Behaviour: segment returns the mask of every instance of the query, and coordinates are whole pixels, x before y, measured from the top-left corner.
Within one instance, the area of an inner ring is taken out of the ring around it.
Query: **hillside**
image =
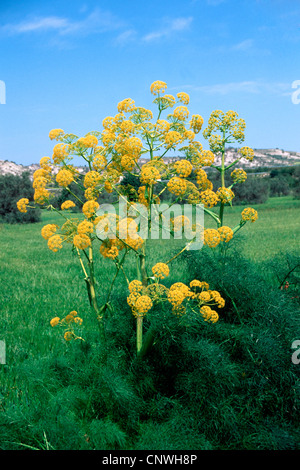
[[[274,149],[254,149],[255,158],[250,162],[244,159],[239,162],[239,167],[251,169],[267,167],[275,167],[292,166],[300,163],[300,152],[288,151],[278,149]],[[34,163],[28,166],[5,160],[0,160],[0,174],[4,175],[8,174],[19,175],[24,172],[28,172],[31,176],[39,167],[39,163]],[[238,158],[237,150],[233,148],[228,148],[226,152],[226,162],[227,164],[231,163]],[[168,162],[181,158],[177,156],[174,156],[163,159]],[[83,166],[77,168],[80,173],[86,173],[87,168]],[[147,159],[143,158],[139,161],[143,163],[147,161]],[[215,163],[219,165],[220,161],[217,157]]]

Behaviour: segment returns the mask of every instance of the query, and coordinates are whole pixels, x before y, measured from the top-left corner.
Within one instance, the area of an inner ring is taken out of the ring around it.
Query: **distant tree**
[[[0,218],[1,222],[12,223],[31,223],[38,222],[40,219],[41,213],[39,209],[34,209],[28,208],[26,213],[20,213],[16,205],[17,201],[22,198],[28,198],[31,203],[33,200],[34,189],[32,187],[32,183],[29,177],[29,173],[25,172],[21,176],[11,175],[0,175]]]
[[[237,204],[260,204],[266,202],[269,196],[269,183],[268,178],[260,177],[253,175],[248,175],[247,179],[244,183],[235,185],[233,188],[233,191],[235,195],[234,202]],[[221,185],[220,175],[218,174],[213,174],[208,177],[212,181],[215,192]],[[232,182],[231,178],[227,176],[225,179],[226,186],[230,186]]]
[[[271,178],[270,179],[270,195],[271,197],[278,196],[285,196],[289,194],[291,190],[291,188],[288,179],[282,174],[278,174],[278,176]]]
[[[55,197],[51,200],[51,204],[57,209],[59,210],[61,207],[62,203],[66,201],[67,200],[72,200],[76,205],[76,207],[72,208],[72,212],[77,212],[81,210],[83,204],[76,198],[82,199],[82,191],[79,185],[83,185],[83,177],[82,177],[77,180],[77,183],[71,183],[69,187],[70,191],[74,194],[72,194],[65,188],[63,188],[55,193]]]
[[[293,176],[294,180],[293,189],[292,191],[295,198],[300,199],[300,165],[298,165],[295,169]]]

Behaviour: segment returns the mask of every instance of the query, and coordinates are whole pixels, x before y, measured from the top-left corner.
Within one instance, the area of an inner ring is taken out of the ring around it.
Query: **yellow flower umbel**
[[[54,163],[57,164],[58,164],[65,160],[65,159],[68,155],[68,148],[66,144],[60,143],[61,144],[56,144],[53,149],[53,153],[52,158]]]
[[[239,151],[239,152],[242,156],[243,157],[250,161],[252,161],[254,157],[254,153],[253,149],[247,146],[243,146]]]
[[[202,117],[203,116],[197,115],[193,115],[190,121],[190,127],[195,134],[199,133],[202,127],[204,121]]]
[[[94,229],[94,224],[91,222],[87,220],[82,220],[84,221],[80,222],[77,228],[77,231],[79,235],[86,234],[84,235],[92,233]]]
[[[164,93],[167,87],[167,85],[165,82],[161,81],[156,81],[151,84],[150,89],[151,93],[155,95],[159,95],[160,93]]]
[[[92,200],[90,200],[83,204],[82,211],[87,218],[93,218],[95,215],[95,213],[99,207],[99,205],[96,201]]]
[[[215,229],[205,229],[204,232],[204,244],[211,248],[213,248],[217,246],[220,243],[221,239],[220,233]]]
[[[158,170],[154,166],[150,166],[146,164],[147,165],[143,165],[140,175],[141,183],[144,184],[155,184],[160,178],[160,174]]]
[[[17,203],[17,207],[20,212],[23,213],[27,213],[27,207],[29,203],[29,199],[27,198],[21,198]]]
[[[67,210],[77,206],[75,204],[72,200],[68,200],[64,201],[61,205],[61,210]]]
[[[224,204],[230,204],[235,196],[233,192],[230,188],[222,187],[220,187],[217,191],[216,193],[220,201]]]
[[[190,99],[188,94],[184,92],[181,92],[177,94],[177,98],[186,105],[190,104],[189,103],[189,99]]]
[[[156,263],[152,268],[152,272],[155,277],[159,279],[163,279],[169,275],[169,268],[167,264],[159,262],[160,263]]]
[[[246,208],[241,212],[242,221],[248,221],[255,222],[258,218],[258,214],[256,210],[252,208]]]
[[[234,183],[243,183],[247,178],[247,173],[242,169],[234,169],[231,173],[231,177]]]
[[[53,236],[57,230],[58,226],[54,224],[47,224],[42,228],[41,233],[42,237],[46,240],[50,240],[48,239]]]
[[[178,143],[182,141],[182,135],[177,131],[175,131],[171,130],[166,133],[164,137],[165,143],[166,148],[169,149],[176,146]]]
[[[134,280],[130,282],[128,287],[131,294],[132,293],[137,293],[141,291],[143,287],[143,285],[141,281],[137,280]]]
[[[188,177],[191,173],[193,169],[193,167],[191,163],[187,160],[185,159],[181,159],[183,160],[178,160],[178,161],[174,163],[174,168],[177,174],[181,177]]]
[[[133,311],[136,316],[144,316],[152,307],[152,301],[150,297],[146,295],[142,295],[138,297],[134,305],[134,311]]]
[[[209,321],[210,322],[215,323],[218,321],[219,317],[218,313],[214,310],[210,309],[212,308],[208,306],[202,306],[200,309],[200,313],[201,313],[205,321]]]
[[[50,140],[58,140],[64,135],[64,131],[61,129],[54,129],[49,132],[49,136]]]
[[[219,196],[212,190],[208,189],[203,191],[200,193],[201,202],[203,203],[204,207],[209,208],[214,207],[219,201]]]
[[[184,120],[188,118],[189,114],[189,111],[187,107],[185,106],[179,106],[175,108],[173,112],[173,117],[176,119],[184,121]]]
[[[51,251],[56,252],[62,248],[62,239],[60,235],[52,235],[48,240],[48,246]]]
[[[82,250],[86,249],[87,248],[91,245],[91,240],[88,235],[81,233],[83,234],[78,234],[74,236],[73,241],[74,246],[79,249]]]
[[[219,233],[221,240],[227,243],[233,238],[233,231],[230,227],[224,226],[222,226],[217,229]]]
[[[50,325],[55,328],[58,324],[61,327],[67,328],[67,331],[64,332],[64,336],[65,341],[69,341],[78,339],[82,340],[84,339],[76,335],[74,329],[76,330],[77,327],[82,325],[83,321],[83,319],[82,318],[78,316],[77,311],[73,310],[63,318],[61,320],[61,318],[57,316],[53,318],[50,321]]]
[[[168,181],[167,186],[168,190],[173,194],[180,197],[184,196],[185,193],[187,189],[187,184],[185,179],[178,177],[173,177]]]
[[[73,173],[69,170],[63,169],[59,171],[56,176],[56,180],[59,185],[60,186],[64,187],[68,187],[73,181],[74,180]]]

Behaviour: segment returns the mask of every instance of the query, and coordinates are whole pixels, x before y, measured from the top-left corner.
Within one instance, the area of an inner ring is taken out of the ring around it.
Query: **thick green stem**
[[[225,129],[223,132],[222,157],[221,168],[221,187],[224,188],[225,186],[225,140],[226,142],[225,135]],[[220,204],[219,220],[220,218],[220,226],[223,226],[224,207],[224,203],[222,201]]]
[[[89,257],[88,255],[89,261],[89,277],[87,281],[89,286],[90,299],[91,305],[96,315],[99,325],[101,336],[104,337],[104,331],[103,318],[104,310],[99,308],[96,296],[95,283],[96,285],[94,272],[93,253],[92,246],[90,246],[89,249]]]
[[[137,354],[138,356],[142,348],[143,342],[143,316],[137,316],[137,325],[136,340],[137,350]]]

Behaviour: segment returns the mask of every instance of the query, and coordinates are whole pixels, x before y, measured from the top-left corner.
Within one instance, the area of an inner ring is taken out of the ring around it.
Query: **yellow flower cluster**
[[[192,115],[192,117],[190,121],[190,127],[195,134],[199,133],[202,127],[204,121],[202,117],[203,116],[197,115]]]
[[[127,98],[118,103],[117,108],[119,112],[119,113],[126,112],[130,112],[134,110],[135,108],[135,103],[133,99],[129,98]]]
[[[88,218],[93,218],[95,214],[95,213],[99,207],[99,205],[96,201],[92,200],[89,200],[83,204],[82,211],[84,215]]]
[[[223,241],[227,243],[233,238],[233,231],[230,227],[224,226],[222,226],[217,229],[219,233],[221,241]]]
[[[196,163],[197,166],[201,166],[201,167],[205,166],[210,166],[214,163],[215,157],[212,151],[208,150],[202,150],[199,154],[198,158],[195,163]]]
[[[161,81],[158,80],[158,81],[153,82],[150,87],[150,90],[152,94],[157,95],[160,93],[164,93],[167,87],[167,85],[165,82]]]
[[[64,187],[68,187],[74,180],[74,178],[73,174],[70,170],[62,169],[57,173],[56,178],[56,180],[59,185],[60,186]]]
[[[169,149],[172,147],[176,146],[180,141],[181,143],[182,138],[181,134],[177,131],[172,130],[170,131],[169,131],[165,134],[164,139],[166,148]]]
[[[64,135],[64,131],[61,129],[54,129],[49,132],[49,138],[52,140],[60,140],[58,139]]]
[[[100,251],[101,255],[105,258],[113,259],[114,260],[119,254],[119,250],[123,247],[119,241],[120,240],[111,239],[110,240],[103,242],[100,247]]]
[[[68,148],[66,144],[60,143],[61,144],[56,144],[53,149],[53,151],[52,158],[54,163],[57,164],[61,163],[68,155]]]
[[[148,295],[144,294],[140,294],[141,289],[134,289],[136,290],[132,290],[127,298],[127,302],[128,304],[131,308],[133,315],[137,317],[141,317],[145,316],[148,311],[152,308],[153,304],[152,300],[151,299]],[[138,281],[132,281],[135,282],[140,282]]]
[[[222,133],[229,133],[228,137],[231,137],[237,141],[241,143],[244,139],[245,122],[243,119],[239,119],[237,113],[231,110],[230,110],[225,113],[220,110],[216,110],[211,113],[209,120],[207,128],[203,132],[204,138],[208,139],[211,137],[216,137],[210,141],[210,147],[215,149],[219,148],[221,138],[219,134],[214,136],[213,133],[215,131],[219,131]],[[228,142],[232,140],[227,140]]]
[[[73,310],[63,318],[61,320],[61,318],[57,316],[51,319],[50,322],[51,327],[54,327],[58,325],[62,327],[67,327],[68,329],[64,334],[64,340],[69,341],[73,339],[81,339],[82,341],[82,338],[77,336],[74,332],[74,330],[69,328],[72,325],[77,325],[81,326],[83,322],[82,318],[78,316],[77,311]]]
[[[160,178],[160,174],[158,170],[158,169],[153,166],[150,166],[146,164],[142,166],[140,175],[140,179],[142,184],[155,184]]]
[[[96,136],[92,134],[89,134],[84,137],[79,138],[77,141],[77,146],[85,148],[94,148],[97,146],[98,142],[98,140]]]
[[[107,164],[107,160],[105,156],[100,154],[96,154],[94,158],[93,159],[93,167],[97,172],[101,171],[105,168]]]
[[[76,207],[75,203],[71,200],[68,200],[64,201],[61,205],[61,210],[67,210],[73,208],[71,207]]]
[[[187,107],[185,106],[179,106],[174,109],[173,114],[174,118],[178,119],[183,121],[188,118],[189,114],[189,111]]]
[[[205,229],[204,232],[204,245],[206,245],[210,247],[210,248],[214,248],[215,247],[220,243],[221,239],[220,233],[215,229]]]
[[[184,196],[185,193],[187,188],[187,182],[183,178],[177,177],[173,177],[168,181],[167,186],[168,189],[171,193],[181,197]]]
[[[87,220],[83,220],[83,221],[79,223],[77,227],[77,231],[79,235],[92,233],[94,229],[94,224],[91,222]]]
[[[242,156],[243,157],[250,161],[252,161],[254,157],[254,150],[251,148],[247,146],[243,146],[239,151],[239,152]]]
[[[172,220],[172,224],[174,232],[181,232],[184,228],[186,231],[189,227],[190,229],[190,221],[188,217],[183,215],[181,215],[176,217]]]
[[[158,119],[155,124],[155,128],[158,133],[162,133],[163,134],[169,131],[170,127],[170,123],[167,121],[163,119]]]
[[[177,174],[181,177],[188,177],[191,173],[193,169],[193,167],[191,163],[187,160],[185,159],[181,159],[183,160],[179,160],[174,163],[174,168]]]
[[[194,291],[196,292],[197,289],[207,290],[209,289],[209,285],[208,283],[204,281],[200,281],[196,279],[195,279],[190,282],[190,288]]]
[[[181,305],[185,298],[185,294],[182,290],[178,288],[178,289],[169,290],[168,297],[167,297],[169,302],[171,303],[173,307],[177,307],[180,305]]]
[[[209,181],[207,177],[207,174],[203,169],[199,168],[195,171],[196,178],[196,182],[200,189],[204,190],[206,189],[210,189],[212,188],[207,186],[209,186]]]
[[[152,268],[152,272],[155,277],[159,279],[163,279],[169,275],[169,268],[167,264],[159,262],[160,263],[156,263]]]
[[[206,190],[205,190],[200,193],[201,201],[201,203],[205,206],[203,207],[209,208],[214,207],[219,201],[219,196],[213,190],[209,189],[208,189]]]
[[[35,190],[34,197],[34,201],[37,203],[42,205],[47,202],[50,196],[50,194],[48,190],[44,188],[39,188]]]
[[[243,183],[247,178],[247,173],[242,169],[234,169],[231,173],[231,177],[234,183]]]
[[[96,171],[90,170],[92,171],[87,172],[84,177],[84,181],[83,183],[85,188],[95,187],[96,186],[102,181],[102,176],[98,173],[100,172]]]
[[[41,230],[41,234],[44,239],[47,240],[54,235],[58,228],[58,226],[54,224],[46,224]]]
[[[22,198],[18,201],[17,202],[17,206],[18,210],[22,213],[26,213],[27,211],[27,207],[29,203],[29,199],[27,198]]]
[[[134,310],[136,311],[137,315],[144,315],[151,309],[153,304],[151,299],[149,296],[145,295],[142,295],[137,298],[137,299],[134,306]]]
[[[143,286],[142,282],[138,280],[134,280],[130,282],[128,287],[130,292],[131,293],[136,292],[140,292],[142,290]]]
[[[49,249],[53,251],[53,252],[57,252],[58,250],[62,248],[62,239],[60,235],[52,235],[48,240],[48,245]]]
[[[188,94],[184,92],[179,92],[178,94],[177,92],[177,97],[179,100],[180,101],[186,105],[190,104],[189,103],[189,99],[190,99]]]
[[[200,308],[200,312],[203,317],[205,321],[210,321],[211,323],[215,323],[218,321],[219,317],[218,313],[214,310],[212,310],[210,306],[203,306]]]
[[[252,208],[246,208],[241,212],[242,221],[248,221],[255,222],[258,218],[258,214],[256,210]]]
[[[51,171],[50,162],[51,161],[50,157],[42,157],[40,160],[40,164],[41,168],[45,170],[46,172],[50,172]]]
[[[235,195],[234,195],[233,191],[229,188],[224,187],[220,187],[217,191],[216,193],[221,203],[226,204],[231,202]]]
[[[79,233],[81,234],[76,234],[73,239],[73,245],[77,248],[83,250],[90,246],[91,246],[91,240],[89,236],[83,233]]]

